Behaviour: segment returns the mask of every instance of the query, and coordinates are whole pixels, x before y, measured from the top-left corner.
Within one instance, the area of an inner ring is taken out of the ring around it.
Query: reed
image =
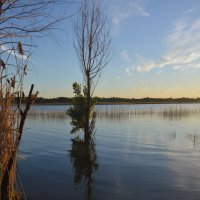
[[[0,59],[0,200],[15,199],[19,199],[19,194],[16,190],[16,179],[15,175],[16,165],[16,157],[23,130],[23,128],[27,113],[31,105],[34,101],[37,95],[38,94],[32,95],[33,85],[32,86],[24,110],[22,109],[21,104],[24,99],[23,84],[24,77],[26,74],[27,62],[28,56],[23,58],[24,53],[23,48],[20,41],[15,49],[19,52],[15,58],[15,65],[9,63],[10,59],[10,55],[7,55],[6,62]],[[17,106],[15,106],[16,100],[17,98]]]

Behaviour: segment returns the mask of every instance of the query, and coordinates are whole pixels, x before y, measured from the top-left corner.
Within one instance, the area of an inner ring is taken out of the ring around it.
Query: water
[[[180,105],[131,105],[97,106],[96,109],[99,113],[96,126],[97,130],[95,135],[96,145],[85,148],[84,146],[74,146],[70,139],[76,136],[69,134],[71,127],[69,118],[65,117],[67,106],[36,106],[32,108],[32,112],[27,120],[22,142],[20,146],[20,157],[24,158],[18,160],[18,170],[24,189],[27,200],[56,200],[75,199],[114,200],[118,199],[129,200],[149,200],[190,199],[192,200],[199,199],[200,191],[200,104],[182,104]],[[171,112],[177,112],[173,115]],[[165,111],[169,111],[167,115]]]

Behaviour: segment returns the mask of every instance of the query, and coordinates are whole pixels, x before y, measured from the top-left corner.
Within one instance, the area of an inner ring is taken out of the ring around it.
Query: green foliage
[[[83,96],[81,94],[81,85],[76,82],[75,83],[74,82],[72,86],[74,91],[73,94],[74,92],[77,97]]]
[[[81,129],[84,128],[85,120],[85,114],[86,100],[85,96],[81,94],[81,85],[75,82],[72,86],[75,94],[75,96],[72,100],[72,105],[67,111],[67,113],[71,118],[72,119],[71,124],[73,127],[71,131],[71,133],[75,133]]]
[[[71,118],[72,119],[71,124],[73,127],[71,131],[72,134],[77,132],[81,130],[79,129],[84,129],[86,121],[85,116],[86,118],[86,97],[87,89],[85,86],[82,93],[81,85],[79,83],[75,82],[72,86],[74,91],[72,92],[76,95],[74,96],[76,97],[72,98],[72,105],[67,111],[67,113]],[[93,119],[93,110],[95,103],[95,98],[91,98],[90,116],[90,118],[92,117]]]

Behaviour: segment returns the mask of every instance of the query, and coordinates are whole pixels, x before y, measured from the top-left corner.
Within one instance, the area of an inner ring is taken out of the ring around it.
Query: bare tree
[[[86,90],[86,97],[85,120],[84,131],[85,135],[84,137],[85,141],[90,140],[92,132],[91,127],[93,124],[93,119],[90,123],[90,116],[94,114],[91,108],[92,97],[99,78],[103,68],[109,63],[110,59],[110,49],[109,51],[111,41],[109,28],[107,24],[107,19],[106,14],[103,10],[101,5],[99,1],[95,0],[83,0],[80,13],[74,23],[75,40],[74,45],[75,49],[83,76],[85,84]]]

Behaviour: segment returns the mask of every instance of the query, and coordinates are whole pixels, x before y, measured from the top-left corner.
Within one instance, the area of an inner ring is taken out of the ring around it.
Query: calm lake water
[[[102,200],[178,200],[193,200],[200,199],[200,104],[194,104],[168,105],[129,105],[97,106],[98,116],[96,125],[95,144],[85,148],[81,146],[73,146],[71,139],[76,135],[70,135],[71,126],[70,123],[70,118],[65,115],[67,108],[66,106],[34,106],[26,122],[26,127],[20,147],[20,158],[18,162],[18,172],[24,188],[26,199],[31,200],[79,200],[83,199]]]

